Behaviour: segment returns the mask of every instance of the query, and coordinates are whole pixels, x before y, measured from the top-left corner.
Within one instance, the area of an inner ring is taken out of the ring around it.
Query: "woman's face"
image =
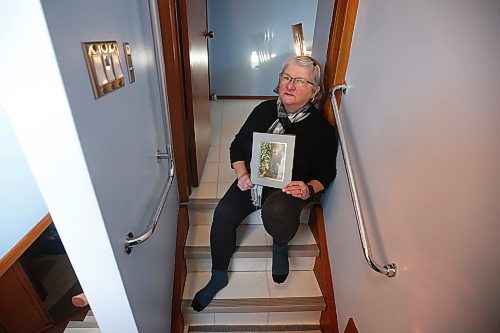
[[[297,111],[312,99],[316,95],[319,90],[319,88],[310,83],[312,80],[312,74],[310,69],[300,66],[292,61],[283,71],[283,75],[280,76],[279,91],[279,95],[286,112],[289,113],[293,113]],[[304,79],[310,81],[303,84],[293,80],[294,79]]]

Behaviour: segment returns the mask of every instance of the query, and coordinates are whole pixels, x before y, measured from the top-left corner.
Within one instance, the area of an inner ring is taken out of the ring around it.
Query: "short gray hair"
[[[312,82],[320,89],[313,99],[312,103],[316,104],[320,102],[324,94],[323,75],[322,71],[321,66],[317,60],[312,57],[308,56],[295,56],[286,60],[283,64],[281,72],[284,72],[286,68],[289,64],[293,62],[302,67],[309,69],[311,72]],[[273,91],[279,94],[279,79],[278,84]]]

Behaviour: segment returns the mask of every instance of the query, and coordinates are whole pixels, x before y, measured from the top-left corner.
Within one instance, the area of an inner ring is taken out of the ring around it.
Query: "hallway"
[[[221,198],[235,178],[235,173],[230,164],[229,153],[229,147],[232,141],[249,114],[262,100],[251,99],[253,100],[224,100],[210,101],[210,107],[211,129],[212,131],[210,148],[203,171],[199,187],[193,189],[190,199],[202,199]]]

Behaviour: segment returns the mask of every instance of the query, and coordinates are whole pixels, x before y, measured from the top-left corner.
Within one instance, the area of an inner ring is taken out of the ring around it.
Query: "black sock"
[[[204,288],[197,292],[193,300],[191,305],[194,310],[198,312],[202,311],[212,300],[218,292],[228,284],[228,277],[227,270],[220,271],[218,270],[212,270],[212,275],[210,280]]]
[[[277,244],[273,241],[273,252],[272,273],[273,281],[280,284],[284,282],[287,278],[289,272],[288,251],[288,245],[281,246]]]

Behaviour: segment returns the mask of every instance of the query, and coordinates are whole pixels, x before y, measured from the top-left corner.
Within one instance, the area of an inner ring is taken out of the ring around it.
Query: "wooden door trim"
[[[187,272],[186,261],[185,262],[184,250],[188,232],[189,224],[188,208],[184,205],[180,205],[178,214],[175,261],[174,272],[171,323],[171,329],[173,333],[183,333],[184,323],[181,306]]]
[[[188,123],[186,116],[185,90],[184,81],[182,59],[182,52],[180,42],[178,9],[176,0],[158,0],[158,7],[162,38],[163,50],[166,73],[167,96],[171,126],[173,151],[175,160],[176,172],[180,202],[188,202],[191,190],[191,186],[188,172],[189,168],[188,143],[186,134]]]
[[[199,180],[201,175],[198,172],[197,164],[194,120],[194,116],[192,87],[191,68],[189,44],[188,17],[187,6],[187,0],[179,0],[179,30],[181,57],[182,55],[181,63],[183,67],[184,83],[184,94],[187,120],[186,123],[186,135],[188,151],[189,165],[189,178],[191,185],[196,187],[199,186]]]
[[[329,41],[326,58],[325,73],[324,82],[326,87],[329,88],[339,84],[343,84],[345,80],[353,35],[359,0],[336,0],[334,6]],[[323,100],[322,106],[326,117],[330,123],[334,125],[335,121],[332,107],[329,96]],[[340,99],[337,95],[337,102],[340,107]]]

